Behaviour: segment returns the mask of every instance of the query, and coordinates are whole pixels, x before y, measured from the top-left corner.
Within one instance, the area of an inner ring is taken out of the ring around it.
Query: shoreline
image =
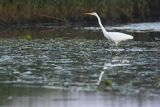
[[[83,24],[90,23],[94,23],[96,20],[97,22],[96,18],[89,16],[84,15],[84,13],[94,11],[98,13],[101,18],[102,22],[105,24],[123,23],[134,22],[143,22],[156,21],[160,21],[160,15],[158,10],[160,9],[159,5],[156,5],[160,2],[158,0],[150,1],[152,0],[147,1],[143,0],[140,3],[139,0],[130,1],[128,0],[124,0],[123,2],[120,0],[112,0],[114,1],[108,0],[109,1],[104,0],[100,1],[94,0],[90,1],[80,0],[75,1],[71,0],[65,1],[66,0],[56,1],[46,0],[48,1],[41,0],[37,1],[29,0],[22,0],[24,1],[17,0],[13,0],[9,1],[5,0],[0,1],[0,24],[3,25],[16,23],[14,24],[29,23],[49,23],[66,24],[79,23]]]

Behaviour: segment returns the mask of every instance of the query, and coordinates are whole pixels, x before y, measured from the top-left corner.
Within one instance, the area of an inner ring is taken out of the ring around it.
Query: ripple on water
[[[110,79],[113,81],[113,85],[112,90],[115,90],[126,93],[135,91],[135,93],[141,92],[141,88],[146,88],[147,91],[152,92],[155,90],[160,88],[159,81],[160,83],[160,64],[159,60],[160,56],[160,47],[156,45],[153,45],[154,43],[147,44],[142,46],[140,42],[132,42],[124,49],[121,47],[118,48],[113,46],[108,47],[105,40],[83,40],[79,39],[71,40],[37,40],[39,39],[27,42],[20,39],[16,45],[15,44],[16,40],[7,40],[1,41],[2,45],[0,47],[1,52],[0,61],[0,83],[30,84],[31,85],[40,84],[46,87],[57,87],[68,88],[91,89],[97,89],[97,82],[99,78],[100,73],[104,70],[104,74],[102,78],[102,88],[105,89],[106,87],[103,83],[106,79]],[[5,43],[8,42],[9,44]],[[156,91],[153,92],[156,93]]]
[[[123,30],[131,32],[148,32],[146,31],[159,32],[160,30],[160,22],[150,22],[146,23],[132,23],[134,24],[130,23],[132,24],[121,25],[113,26],[109,26],[105,27],[106,29],[111,30]],[[84,29],[89,30],[100,30],[100,27],[84,27]]]

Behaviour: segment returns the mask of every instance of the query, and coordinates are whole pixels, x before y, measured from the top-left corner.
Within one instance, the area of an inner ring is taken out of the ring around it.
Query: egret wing
[[[120,43],[118,42],[124,41],[129,39],[133,39],[133,35],[132,37],[131,35],[119,32],[108,32],[109,39],[110,39],[115,42]]]

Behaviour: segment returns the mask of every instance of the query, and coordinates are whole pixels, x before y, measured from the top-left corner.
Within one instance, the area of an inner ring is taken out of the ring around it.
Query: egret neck
[[[105,36],[107,37],[105,38],[109,38],[108,33],[105,29],[101,22],[100,18],[96,13],[95,17],[96,16],[98,20],[98,22],[101,28],[104,35]]]

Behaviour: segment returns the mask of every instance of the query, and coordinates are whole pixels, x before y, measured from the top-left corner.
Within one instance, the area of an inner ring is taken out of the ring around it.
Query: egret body
[[[117,46],[121,41],[125,41],[131,39],[133,39],[133,35],[132,37],[131,35],[119,32],[107,32],[101,22],[101,20],[97,13],[96,12],[92,12],[90,13],[86,13],[84,14],[96,16],[98,20],[98,22],[100,26],[105,37],[110,41],[114,42],[116,45]]]

